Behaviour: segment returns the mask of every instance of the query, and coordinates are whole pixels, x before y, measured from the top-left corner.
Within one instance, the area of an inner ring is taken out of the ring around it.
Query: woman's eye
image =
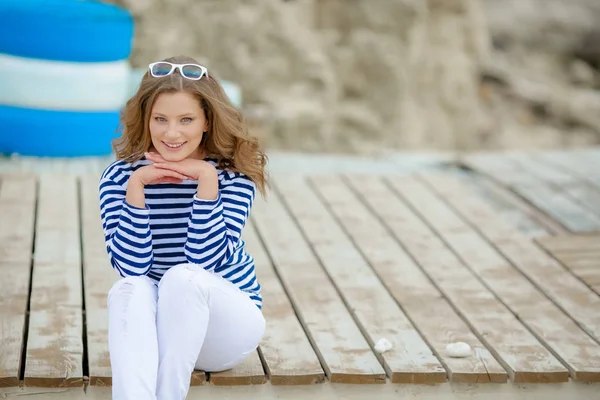
[[[167,120],[166,119],[162,117],[156,117],[155,120],[159,122],[163,122]]]
[[[188,117],[186,117],[182,119],[182,122],[187,123],[188,123],[192,121],[192,118]]]

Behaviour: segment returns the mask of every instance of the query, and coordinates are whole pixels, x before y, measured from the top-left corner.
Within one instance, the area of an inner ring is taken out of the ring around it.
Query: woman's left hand
[[[169,169],[189,177],[194,180],[200,180],[204,177],[217,176],[217,173],[215,167],[203,160],[189,159],[173,162],[167,161],[157,153],[152,152],[145,154],[146,158],[147,159],[153,162],[156,168]]]

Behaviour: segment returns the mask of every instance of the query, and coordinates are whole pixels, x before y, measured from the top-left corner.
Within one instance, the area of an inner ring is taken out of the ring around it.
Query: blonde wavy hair
[[[168,92],[185,91],[197,97],[208,121],[208,129],[203,138],[201,144],[208,157],[217,159],[219,168],[244,174],[253,181],[264,197],[266,192],[267,180],[265,171],[267,156],[261,148],[258,139],[250,134],[241,112],[232,104],[221,86],[209,70],[208,78],[204,76],[199,80],[190,80],[182,77],[177,69],[170,76],[159,78],[152,77],[147,70],[135,95],[128,100],[121,114],[120,135],[112,144],[117,159],[132,162],[140,160],[152,145],[149,129],[150,114],[155,101],[161,93]],[[173,63],[199,63],[192,58],[185,56],[178,56],[161,60]]]

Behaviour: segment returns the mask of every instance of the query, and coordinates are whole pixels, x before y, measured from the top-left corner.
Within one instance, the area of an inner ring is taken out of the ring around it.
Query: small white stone
[[[377,342],[375,346],[375,350],[379,353],[382,353],[391,349],[392,347],[392,345],[390,341],[384,338],[382,338]]]
[[[447,355],[454,358],[463,358],[467,357],[471,354],[471,350],[470,346],[466,343],[462,342],[456,342],[450,343],[446,346]]]

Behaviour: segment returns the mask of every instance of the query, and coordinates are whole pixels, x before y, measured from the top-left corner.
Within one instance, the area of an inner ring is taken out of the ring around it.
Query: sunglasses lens
[[[151,73],[155,76],[165,76],[169,74],[171,70],[172,66],[170,64],[164,63],[158,63],[152,66],[152,68]]]
[[[198,79],[202,77],[203,71],[199,66],[195,65],[186,65],[182,67],[182,73],[186,78],[193,79]]]

